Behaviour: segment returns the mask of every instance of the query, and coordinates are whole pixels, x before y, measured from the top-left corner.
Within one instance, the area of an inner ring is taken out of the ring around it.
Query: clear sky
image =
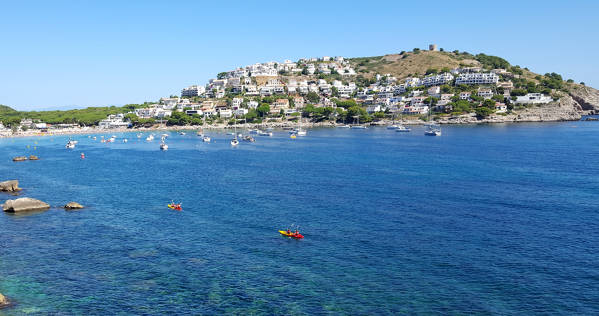
[[[432,42],[445,49],[491,54],[505,58],[510,62],[539,73],[554,72],[599,88],[598,19],[599,1],[295,1],[213,1],[206,3],[191,1],[0,1],[0,103],[20,109],[39,109],[115,105],[156,100],[161,97],[180,93],[181,88],[194,84],[204,84],[219,72],[254,63],[323,55],[353,57],[389,54],[418,47],[425,48]]]

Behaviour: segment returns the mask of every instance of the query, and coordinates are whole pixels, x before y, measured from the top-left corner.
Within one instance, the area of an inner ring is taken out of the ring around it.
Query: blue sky
[[[218,73],[251,63],[327,55],[353,57],[389,54],[435,43],[446,49],[496,55],[539,73],[554,72],[599,88],[598,70],[599,26],[595,16],[599,10],[599,1],[365,1],[353,3],[349,1],[307,1],[295,2],[273,1],[228,1],[205,3],[194,1],[0,1],[0,103],[20,109],[39,109],[115,105],[156,100],[162,96],[179,93],[180,89],[191,84],[203,84]]]

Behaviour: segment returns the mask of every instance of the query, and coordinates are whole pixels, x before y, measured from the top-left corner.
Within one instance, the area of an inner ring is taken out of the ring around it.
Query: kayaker
[[[287,234],[290,235],[291,235],[291,232],[289,228],[287,230]]]
[[[296,236],[299,235],[299,232],[296,228],[295,233]]]

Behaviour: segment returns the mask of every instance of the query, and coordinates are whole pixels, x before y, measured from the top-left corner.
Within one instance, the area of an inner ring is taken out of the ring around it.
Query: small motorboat
[[[151,133],[146,139],[146,141],[150,141],[154,140],[154,137]]]
[[[342,125],[338,126],[335,127],[339,128],[350,128],[350,126],[348,125]]]
[[[179,204],[171,203],[167,205],[169,208],[175,210],[180,211],[182,210],[180,202]]]
[[[208,136],[203,136],[203,142],[211,142],[211,138]]]
[[[406,127],[402,125],[398,125],[396,129],[395,128],[395,132],[410,132],[411,130],[411,129]]]
[[[186,133],[182,131],[178,134],[183,136],[186,135]]]
[[[76,142],[71,140],[69,140],[66,145],[65,147],[68,149],[72,149],[75,148]]]
[[[291,134],[290,137],[292,139],[296,139],[297,137],[295,133],[293,134]]]
[[[161,143],[160,145],[160,149],[164,151],[168,150],[168,145],[165,143]]]
[[[272,132],[262,131],[258,131],[258,135],[261,136],[272,136],[273,134]]]
[[[236,146],[240,143],[239,142],[236,138],[234,139],[232,139],[230,143],[231,143],[232,146]]]
[[[395,130],[399,128],[398,125],[391,125],[386,127],[388,128],[387,129],[391,130]]]
[[[244,137],[243,136],[243,140],[249,142],[255,142],[255,140],[252,136],[248,135]]]
[[[280,230],[279,229],[279,233],[284,236],[293,238],[300,239],[304,238],[305,237],[298,232],[296,234],[295,232],[291,232]]]
[[[129,140],[125,138],[124,140],[123,138],[123,143],[127,143],[128,141]]]

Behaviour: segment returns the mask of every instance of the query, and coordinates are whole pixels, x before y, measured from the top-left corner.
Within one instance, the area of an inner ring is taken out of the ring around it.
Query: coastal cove
[[[37,198],[51,205],[50,210],[31,214],[0,214],[0,292],[13,302],[0,315],[32,314],[275,314],[308,315],[328,313],[339,314],[595,314],[599,309],[599,291],[596,286],[599,267],[599,214],[595,205],[599,197],[598,165],[591,163],[599,158],[598,123],[577,121],[571,122],[467,125],[444,125],[442,137],[424,137],[422,126],[412,126],[411,133],[397,133],[380,126],[363,129],[310,128],[306,137],[290,138],[287,131],[275,130],[272,137],[256,137],[256,143],[243,142],[233,149],[224,130],[206,130],[213,142],[205,143],[191,131],[184,135],[168,130],[168,151],[160,151],[158,141],[147,142],[135,132],[112,132],[84,135],[7,138],[1,139],[0,181],[18,179],[22,197]],[[297,224],[305,238],[300,240],[285,239],[277,231]],[[87,208],[69,213],[61,208],[66,201],[78,201]],[[12,156],[37,155],[41,160],[13,163]],[[115,134],[116,143],[99,143],[100,137]],[[166,207],[172,201],[183,203],[181,213]],[[64,149],[69,137],[79,142],[74,150]],[[2,193],[2,202],[15,197]]]

